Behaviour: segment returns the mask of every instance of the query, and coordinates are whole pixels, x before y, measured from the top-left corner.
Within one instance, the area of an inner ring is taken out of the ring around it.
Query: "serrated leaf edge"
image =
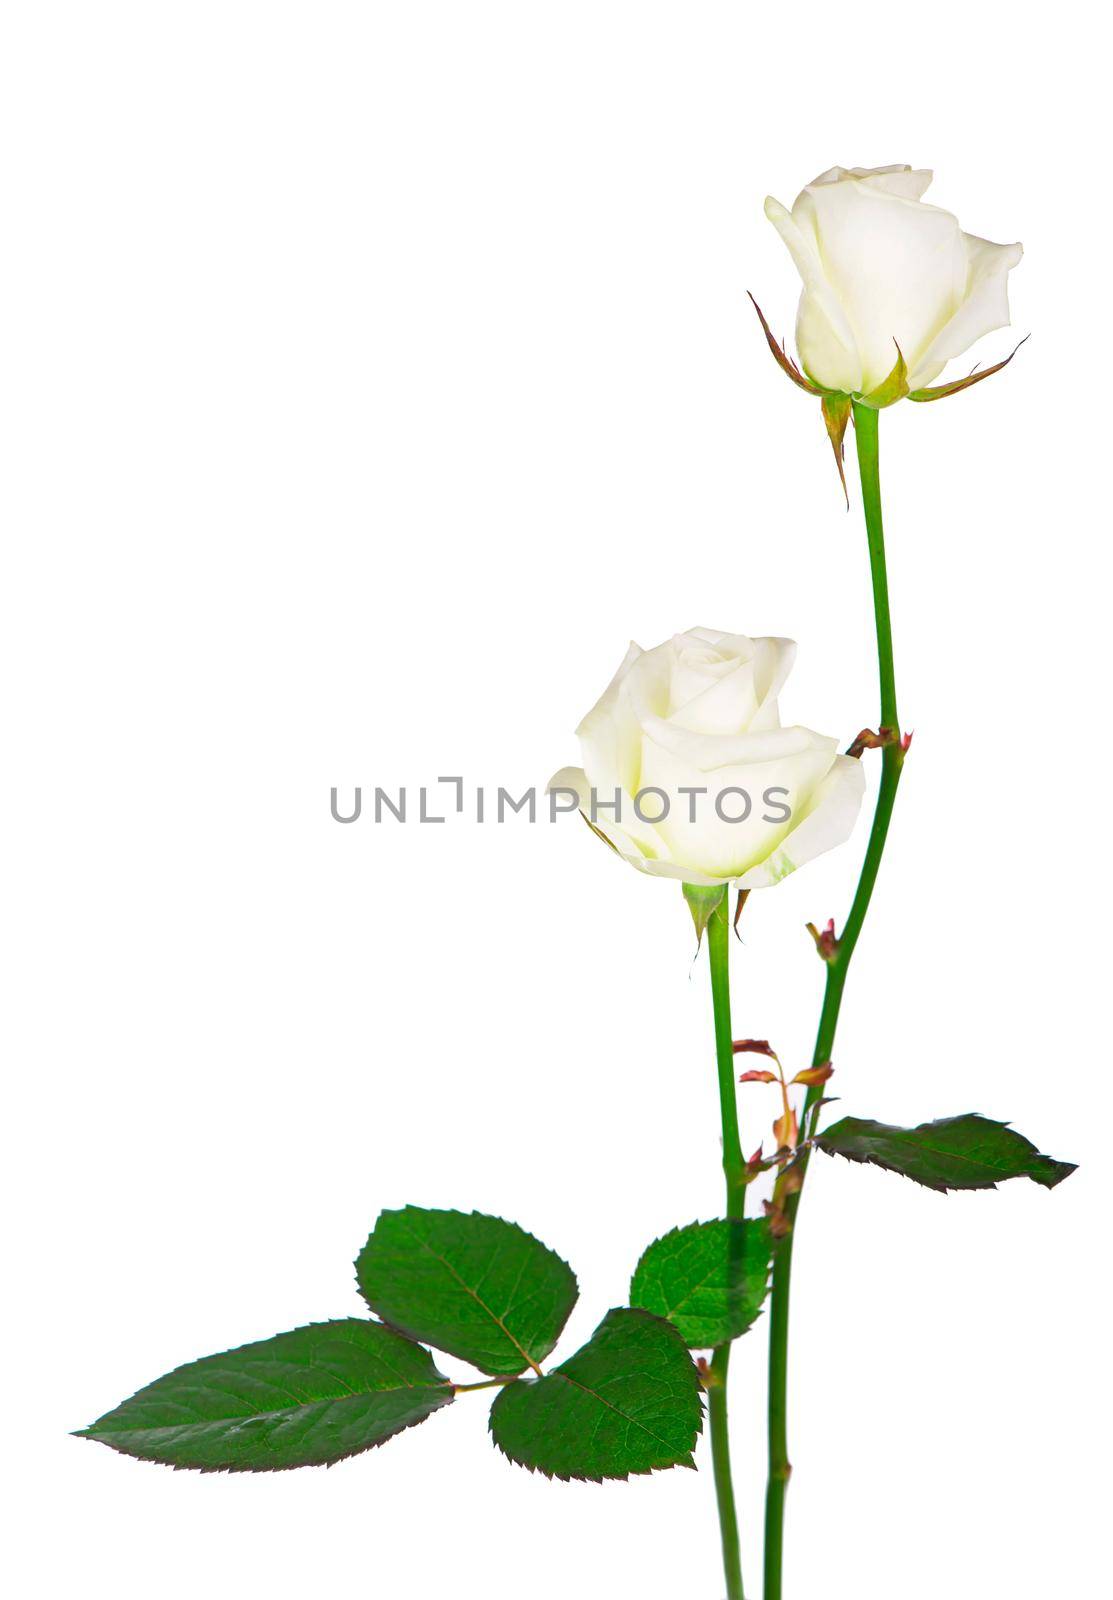
[[[550,1246],[519,1224],[493,1214],[478,1211],[464,1212],[456,1208],[421,1207],[408,1203],[400,1207],[382,1209],[358,1254],[354,1266],[356,1288],[361,1298],[383,1325],[416,1343],[427,1345],[434,1349],[442,1348],[427,1336],[394,1323],[372,1303],[359,1280],[359,1263],[381,1219],[388,1215],[397,1216],[408,1209],[469,1220],[474,1219],[498,1223],[514,1229],[558,1261],[571,1276],[574,1297],[552,1343],[539,1359],[545,1359],[555,1348],[580,1297],[580,1287],[576,1273],[562,1256]],[[448,1268],[466,1290],[483,1308],[523,1357],[525,1364],[514,1374],[501,1373],[489,1374],[488,1369],[473,1362],[467,1363],[488,1375],[515,1377],[531,1368],[537,1377],[542,1375],[542,1367],[522,1347],[501,1321],[458,1276],[449,1263],[432,1251],[428,1251]],[[451,1350],[443,1353],[455,1355]],[[467,1361],[466,1357],[455,1358]]]
[[[645,1477],[677,1467],[698,1470],[693,1453],[668,1464],[643,1468],[635,1468],[620,1474],[563,1473],[549,1470],[539,1464],[530,1463],[510,1454],[494,1435],[492,1418],[495,1406],[505,1389],[500,1390],[493,1401],[488,1417],[488,1431],[494,1448],[511,1464],[551,1481],[596,1483],[600,1484],[626,1482],[633,1477]],[[679,1342],[690,1361],[689,1349],[672,1323],[643,1308],[629,1306],[610,1308],[589,1337],[568,1360],[587,1347],[613,1311],[633,1312],[647,1320],[663,1324]],[[544,1378],[561,1377],[620,1415],[626,1415],[587,1387],[556,1369],[538,1376],[516,1377],[506,1388],[519,1384],[532,1385]],[[704,1397],[696,1377],[695,1383],[699,1417],[696,1433],[697,1440],[702,1436],[706,1412]],[[654,1437],[651,1430],[643,1429]]]
[[[1065,1169],[1053,1185],[1043,1184],[1028,1171],[1001,1172],[995,1180],[974,1187],[931,1182],[915,1175],[897,1170],[869,1154],[855,1154],[835,1146],[829,1147],[824,1142],[826,1130],[815,1137],[815,1143],[827,1156],[838,1156],[858,1164],[873,1164],[897,1177],[902,1177],[934,1192],[946,1194],[997,1191],[999,1184],[1020,1177],[1026,1178],[1041,1188],[1053,1188],[1077,1170],[1077,1164],[1049,1157],[1009,1123],[977,1112],[966,1112],[917,1124],[911,1128],[902,1128],[894,1124],[879,1124],[900,1133],[911,1134],[936,1122],[957,1120],[962,1117],[971,1116],[1000,1129],[1009,1129],[1031,1146],[1034,1158]],[[933,1149],[927,1146],[931,1153],[958,1161],[967,1161],[975,1165],[974,1158],[950,1151]],[[839,1120],[878,1121],[865,1118],[847,1118]]]
[[[649,1253],[667,1240],[692,1228],[701,1228],[719,1222],[726,1222],[733,1219],[718,1217],[676,1226],[650,1243],[643,1251],[631,1276],[630,1291],[633,1295],[634,1281],[643,1261]],[[764,1306],[770,1292],[772,1275],[772,1251],[770,1251],[763,1290],[753,1317],[742,1331],[731,1338],[730,1343],[745,1336],[755,1324]],[[768,1233],[768,1223],[762,1218],[735,1219],[746,1227],[755,1226]],[[704,1344],[690,1344],[685,1340],[685,1347],[690,1350],[710,1349],[715,1346]],[[668,1321],[679,1334],[681,1332],[673,1322],[671,1312],[660,1320]],[[659,1315],[641,1307],[635,1307],[632,1302],[630,1309],[644,1310],[649,1315]]]
[[[426,1421],[436,1412],[455,1401],[455,1386],[433,1365],[441,1384],[402,1384],[400,1388],[426,1389],[434,1392],[444,1387],[447,1396],[423,1416],[402,1422],[380,1438],[356,1449],[345,1451],[327,1460],[274,1466],[231,1465],[227,1466],[196,1466],[185,1463],[164,1461],[151,1456],[140,1456],[116,1443],[111,1435],[97,1432],[96,1422],[85,1429],[73,1430],[70,1436],[105,1445],[116,1453],[148,1465],[166,1468],[175,1472],[190,1472],[205,1475],[247,1473],[265,1475],[316,1468],[329,1468],[375,1449],[401,1433]],[[111,1409],[119,1410],[156,1383],[211,1357],[199,1357],[182,1363],[144,1385]],[[225,1351],[214,1352],[214,1356],[233,1356],[253,1346],[283,1336],[278,1333],[232,1347]],[[361,1320],[336,1318],[304,1324],[282,1332],[295,1333],[331,1325],[335,1322]],[[426,1347],[383,1322],[366,1319],[369,1326],[379,1326],[417,1345],[433,1358]],[[114,1429],[115,1435],[152,1433],[158,1429]],[[279,1411],[252,1413],[252,1417],[284,1414]],[[398,1392],[391,1390],[371,1391],[366,1394]],[[345,1396],[337,1396],[333,1399],[342,1401]],[[305,1404],[321,1404],[319,1400]]]

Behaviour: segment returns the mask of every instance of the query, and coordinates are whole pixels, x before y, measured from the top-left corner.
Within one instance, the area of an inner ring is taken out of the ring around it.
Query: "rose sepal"
[[[848,511],[850,504],[845,472],[845,434],[852,410],[852,401],[849,395],[824,394],[821,403],[822,414],[833,451]]]
[[[682,884],[683,895],[692,916],[697,935],[697,950],[701,947],[703,936],[713,914],[722,903],[727,892],[727,883],[707,886],[688,882]]]
[[[899,345],[894,338],[894,345],[897,351],[897,360],[887,377],[870,392],[854,396],[856,402],[876,410],[884,409],[909,395],[908,372],[904,357]]]
[[[837,396],[839,392],[825,389],[806,376],[788,354],[784,341],[778,343],[757,301],[751,292],[747,291],[760,322],[770,350],[779,366],[796,385],[813,396]],[[845,395],[838,398],[850,398]]]
[[[986,369],[979,371],[975,370],[962,379],[936,386],[909,391],[907,398],[918,403],[929,402],[945,398],[962,391],[992,376],[1007,366],[1030,336],[1026,334],[1007,357]]]
[[[806,375],[788,354],[784,342],[778,343],[759,305],[751,292],[747,291],[760,322],[770,350],[778,364],[791,381],[807,393],[821,399],[822,413],[848,508],[849,500],[844,464],[844,437],[851,412],[852,398],[849,394],[823,388]]]

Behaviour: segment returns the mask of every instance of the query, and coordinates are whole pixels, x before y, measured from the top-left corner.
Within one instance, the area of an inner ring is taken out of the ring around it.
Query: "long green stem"
[[[881,782],[866,853],[849,915],[828,962],[824,997],[812,1063],[822,1065],[831,1059],[849,965],[866,917],[885,846],[904,756],[900,741],[879,476],[878,411],[855,402],[853,412],[872,580],[879,674],[881,727],[892,730],[893,740],[883,747]],[[776,1247],[771,1291],[768,1414],[769,1473],[766,1502],[764,1565],[764,1600],[782,1600],[785,1498],[791,1470],[787,1444],[787,1384],[790,1287],[795,1218],[803,1188],[783,1199],[789,1230]],[[812,1133],[822,1088],[808,1089],[802,1131]],[[806,1174],[809,1150],[803,1150],[796,1167],[801,1183]]]
[[[729,987],[729,896],[725,890],[707,925],[722,1128],[722,1161],[726,1185],[726,1213],[732,1219],[742,1219],[745,1201],[745,1166],[738,1124]],[[727,1400],[730,1343],[724,1343],[713,1352],[708,1385],[708,1407],[713,1466],[728,1600],[744,1600],[739,1534],[730,1463]]]

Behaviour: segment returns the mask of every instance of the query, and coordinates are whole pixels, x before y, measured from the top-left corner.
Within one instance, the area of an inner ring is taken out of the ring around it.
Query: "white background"
[[[784,715],[846,740],[877,714],[860,507],[844,513],[818,410],[772,366],[743,290],[753,288],[779,331],[791,331],[798,280],[762,209],[833,163],[933,165],[932,198],[985,237],[1026,242],[1012,289],[1014,327],[1034,335],[1007,373],[948,403],[884,413],[882,450],[903,717],[916,731],[887,859],[844,1004],[835,1083],[845,1110],[901,1122],[978,1108],[1083,1166],[1065,1186],[942,1198],[875,1171],[817,1160],[796,1254],[788,1595],[882,1600],[1096,1593],[1104,1563],[1104,1294],[1108,959],[1108,255],[1103,62],[1070,4],[1054,17],[962,5],[759,8],[702,4],[39,4],[6,7],[3,54],[3,628],[8,1242],[4,1434],[18,1516],[3,1561],[20,1596],[438,1595],[707,1597],[722,1593],[710,1473],[673,1472],[619,1486],[553,1485],[508,1465],[489,1444],[482,1396],[335,1470],[235,1478],[169,1473],[66,1436],[175,1363],[314,1319],[360,1313],[350,1263],[382,1206],[471,1206],[516,1218],[571,1260],[583,1285],[564,1355],[625,1295],[630,1268],[651,1237],[720,1208],[708,986],[678,889],[628,872],[579,825],[336,826],[329,786],[428,784],[444,773],[518,790],[578,755],[572,732],[625,650],[695,624],[799,639]],[[796,1065],[809,1054],[823,976],[802,924],[844,914],[865,837],[752,900],[734,962],[736,1031],[773,1038]],[[734,1438],[750,1588],[757,1594],[765,1328],[758,1325],[734,1362]],[[747,1143],[768,1133],[773,1099],[743,1090]],[[997,359],[1014,341],[1002,330],[976,354]]]

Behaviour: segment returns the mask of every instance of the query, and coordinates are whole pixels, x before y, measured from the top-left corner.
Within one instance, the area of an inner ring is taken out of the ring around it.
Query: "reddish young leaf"
[[[790,1109],[773,1123],[773,1131],[777,1144],[777,1148],[794,1149],[798,1141],[798,1122],[795,1110]]]
[[[830,1062],[799,1071],[790,1082],[811,1087],[818,1087],[828,1081],[833,1074],[834,1069]]]

